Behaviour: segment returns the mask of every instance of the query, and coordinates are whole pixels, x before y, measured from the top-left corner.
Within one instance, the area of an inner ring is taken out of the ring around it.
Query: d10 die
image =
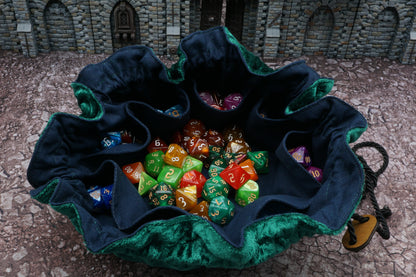
[[[160,150],[160,151],[164,152],[163,153],[167,151],[168,147],[167,143],[165,141],[158,137],[157,137],[152,140],[152,142],[148,145],[147,149],[149,153],[152,153]]]
[[[144,170],[143,164],[141,162],[137,162],[135,163],[129,164],[122,167],[122,170],[132,184],[136,184],[140,182],[140,178],[141,174]]]
[[[150,189],[156,185],[157,185],[157,181],[145,172],[142,172],[140,179],[140,181],[138,187],[138,193],[141,195],[143,195],[147,193]]]
[[[194,184],[193,186],[190,186],[182,188],[178,188],[175,193],[176,199],[176,206],[180,208],[188,211],[194,208],[197,204],[197,199],[198,201],[197,194],[197,188]]]
[[[311,158],[307,149],[305,146],[300,146],[293,149],[288,150],[288,151],[296,161],[304,167],[307,168],[310,166],[311,166]]]
[[[202,137],[205,133],[206,129],[204,124],[199,120],[195,119],[191,119],[184,127],[183,130],[183,134],[184,136],[193,137]]]
[[[196,186],[197,190],[197,197],[201,197],[202,190],[204,185],[206,181],[206,178],[199,172],[195,170],[192,170],[185,173],[180,181],[180,187],[182,188],[190,186]]]
[[[153,207],[162,206],[171,206],[175,204],[175,197],[173,188],[169,185],[162,182],[152,188],[149,192],[148,196],[150,203]]]
[[[161,182],[165,183],[169,185],[174,189],[178,189],[179,183],[181,179],[184,174],[183,170],[181,168],[173,167],[175,166],[166,165],[162,170],[157,179],[157,180],[160,184]]]
[[[317,167],[311,166],[307,169],[308,171],[318,182],[322,182],[323,178],[323,173],[322,169],[321,169]]]
[[[209,217],[209,205],[207,201],[203,201],[198,204],[192,209],[189,212],[192,214],[197,215],[207,220],[211,221],[211,219]]]
[[[258,180],[258,176],[256,171],[254,167],[254,162],[252,160],[248,159],[243,162],[239,164],[250,176],[250,179],[254,181],[256,181]]]
[[[203,188],[202,193],[202,197],[209,202],[211,202],[214,197],[221,196],[221,195],[227,197],[230,189],[229,185],[220,177],[218,175],[217,177],[211,178],[207,180]]]
[[[213,199],[212,200],[209,207],[209,216],[213,222],[217,223],[218,224],[225,225],[229,223],[232,219],[234,216],[235,207],[234,205],[230,200],[223,196],[218,196]]]
[[[266,151],[258,151],[254,152],[248,152],[247,154],[249,159],[253,161],[254,163],[254,169],[255,167],[257,173],[261,174],[262,173],[267,173],[269,172],[268,159],[268,152]]]
[[[238,204],[242,206],[245,206],[255,201],[259,196],[259,188],[258,184],[254,181],[250,180],[247,182],[242,186],[238,189],[236,194],[235,199]]]
[[[187,143],[187,149],[189,154],[194,157],[200,160],[205,160],[209,155],[209,146],[205,139],[194,137],[192,137]]]
[[[184,163],[182,169],[185,172],[192,171],[190,170],[195,170],[200,172],[202,171],[203,163],[203,162],[191,156],[187,156],[184,161]]]
[[[181,168],[187,155],[188,155],[186,151],[180,146],[177,144],[170,144],[167,151],[166,152],[164,158],[165,163],[176,167]]]
[[[237,190],[246,182],[250,179],[250,175],[236,163],[232,163],[225,169],[220,173],[220,177],[224,179],[227,183]]]
[[[144,166],[147,173],[152,176],[156,178],[160,173],[165,165],[164,160],[164,154],[160,149],[159,151],[153,152],[146,155],[145,160]]]

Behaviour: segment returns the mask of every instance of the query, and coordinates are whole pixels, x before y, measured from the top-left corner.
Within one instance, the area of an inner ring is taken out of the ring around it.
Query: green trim
[[[177,53],[179,57],[179,61],[171,66],[171,67],[166,69],[167,73],[167,75],[170,81],[176,84],[178,84],[184,81],[185,79],[185,74],[183,68],[183,66],[186,61],[186,55],[182,49],[183,48],[179,47]]]
[[[74,226],[77,231],[83,236],[84,236],[84,231],[82,228],[82,221],[77,210],[75,205],[72,203],[66,203],[68,204],[56,205],[51,205],[52,208],[58,212],[68,217]],[[85,237],[84,240],[85,242]]]
[[[316,101],[320,99],[326,95],[330,92],[334,84],[334,80],[321,78],[316,81],[307,89],[300,95],[291,102],[287,107],[285,111],[287,115],[295,112],[303,107]]]
[[[368,125],[364,126],[366,127],[359,127],[351,129],[346,135],[346,140],[347,144],[355,142],[367,129]]]
[[[92,91],[87,87],[83,84],[73,82],[75,83],[71,83],[71,87],[73,88],[74,94],[78,101],[78,105],[83,113],[79,117],[89,120],[96,120],[102,117],[103,113],[104,113],[103,108]]]
[[[59,182],[59,179],[54,179],[48,183],[45,188],[35,195],[32,195],[32,198],[44,204],[48,204],[53,193],[54,193],[55,189]]]

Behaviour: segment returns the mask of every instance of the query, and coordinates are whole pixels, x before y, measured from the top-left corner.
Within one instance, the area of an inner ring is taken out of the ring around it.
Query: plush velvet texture
[[[364,181],[362,168],[348,145],[366,129],[366,121],[358,111],[336,97],[322,97],[331,91],[333,81],[321,77],[301,60],[273,71],[235,40],[225,28],[219,27],[187,36],[179,46],[179,62],[167,70],[148,47],[132,46],[123,48],[101,63],[88,66],[82,70],[72,86],[82,112],[80,116],[60,113],[53,115],[37,144],[28,171],[28,179],[33,187],[32,197],[68,216],[82,235],[89,250],[96,253],[113,253],[125,259],[144,262],[150,265],[186,270],[202,266],[215,267],[242,268],[257,264],[282,251],[302,237],[317,234],[336,234],[343,229],[360,199]],[[269,150],[270,173],[259,176],[260,198],[246,207],[236,206],[235,218],[227,225],[221,226],[198,217],[176,207],[160,207],[152,209],[145,197],[141,197],[122,172],[121,166],[144,159],[150,139],[157,135],[167,139],[194,117],[202,119],[208,127],[219,129],[231,123],[237,123],[245,130],[246,138],[253,150]],[[218,111],[206,105],[198,96],[199,90],[217,90],[224,93],[238,91],[243,94],[243,102],[233,111]],[[324,170],[324,179],[320,184],[288,154],[288,149],[300,144],[306,145],[312,154],[313,163]],[[104,186],[114,184],[112,208],[107,212],[97,212],[86,190],[93,185]],[[100,149],[100,142],[105,132],[130,129],[137,138],[136,144],[125,144],[106,150]],[[160,113],[156,109],[166,109],[179,103],[186,109],[182,117],[174,118]]]

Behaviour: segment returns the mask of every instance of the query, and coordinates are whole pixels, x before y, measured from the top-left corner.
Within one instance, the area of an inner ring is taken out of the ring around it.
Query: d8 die
[[[259,188],[258,184],[254,181],[250,180],[247,182],[242,186],[238,189],[236,194],[235,199],[238,204],[242,206],[245,206],[255,201],[259,196]]]
[[[269,172],[268,159],[268,152],[266,151],[258,151],[254,152],[248,152],[247,154],[249,159],[253,161],[254,165],[254,169],[255,168],[257,173],[267,173]]]
[[[210,217],[209,219],[209,214],[208,209],[209,211],[209,205],[207,201],[201,201],[200,203],[196,205],[193,209],[189,211],[192,214],[197,215],[207,220],[211,221]]]
[[[202,170],[203,164],[204,163],[199,160],[191,156],[187,156],[184,161],[183,167],[182,168],[184,172],[189,172],[187,171],[195,170],[201,172]]]
[[[152,188],[149,192],[148,198],[149,198],[150,203],[153,207],[162,206],[171,206],[175,204],[175,198],[174,191],[171,186],[162,182]]]
[[[297,147],[288,151],[296,161],[304,167],[307,168],[311,165],[311,158],[307,149],[305,146],[301,146]]]
[[[188,155],[186,151],[180,146],[176,144],[170,144],[167,151],[166,152],[164,158],[165,163],[176,167],[181,168],[187,155]]]
[[[225,225],[229,223],[232,219],[234,216],[235,207],[234,205],[230,200],[223,196],[218,196],[213,199],[212,200],[209,207],[209,216],[213,222],[214,222],[221,225]]]
[[[229,185],[220,177],[218,175],[217,177],[211,178],[207,180],[203,188],[202,193],[202,197],[209,202],[211,202],[213,198],[223,195],[223,196],[227,197],[230,189]]]
[[[155,152],[150,153],[145,156],[145,161],[144,166],[147,173],[152,176],[156,178],[160,173],[165,165],[164,160],[164,153],[160,150]]]
[[[167,151],[168,147],[168,146],[165,141],[158,137],[157,137],[152,140],[152,142],[148,145],[147,149],[149,153],[152,153],[160,150],[160,151],[164,152],[163,153]]]
[[[157,185],[157,181],[145,172],[142,172],[140,179],[140,181],[138,187],[138,193],[141,195],[143,195],[147,193],[150,189],[156,185]]]
[[[322,169],[321,169],[317,167],[311,166],[307,169],[308,171],[318,182],[322,182],[323,178],[323,173]]]
[[[166,165],[162,170],[157,179],[157,180],[160,184],[161,182],[165,183],[169,185],[174,189],[178,189],[177,188],[181,179],[184,174],[183,170],[181,168],[173,167],[175,166]]]
[[[194,208],[197,204],[197,188],[194,184],[194,186],[190,186],[182,188],[178,188],[175,193],[176,199],[176,206],[180,208],[188,211]]]
[[[236,163],[232,163],[225,169],[220,173],[220,177],[224,179],[227,183],[235,189],[237,190],[246,182],[250,179],[250,175],[243,169],[238,165]]]
[[[192,170],[185,173],[180,181],[180,187],[182,188],[195,185],[197,189],[197,197],[201,197],[202,190],[204,185],[206,181],[206,178],[199,172],[195,170]]]

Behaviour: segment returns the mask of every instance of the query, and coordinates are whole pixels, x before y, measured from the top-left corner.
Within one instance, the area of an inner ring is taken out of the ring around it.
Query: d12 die
[[[173,188],[169,185],[162,182],[152,188],[149,192],[148,196],[150,203],[153,207],[162,206],[171,206],[175,204],[175,197]]]
[[[180,181],[180,187],[182,188],[195,185],[197,189],[197,197],[201,197],[202,190],[204,185],[206,181],[206,179],[203,174],[195,170],[192,170],[185,173]]]
[[[220,177],[224,179],[227,183],[235,189],[237,190],[246,182],[250,179],[250,175],[236,163],[232,163],[225,169],[220,173]]]
[[[162,151],[163,153],[167,151],[168,147],[168,146],[165,141],[158,137],[157,137],[152,140],[152,142],[148,145],[147,149],[149,153],[152,153],[158,151]]]
[[[288,150],[288,151],[296,161],[304,167],[307,168],[311,165],[311,158],[307,149],[305,146],[300,146],[293,149]]]
[[[247,182],[242,186],[238,189],[236,194],[235,199],[238,204],[242,206],[245,206],[255,201],[259,196],[259,188],[258,184],[254,181],[250,180]]]
[[[209,216],[213,222],[214,222],[221,225],[225,225],[229,223],[232,219],[234,216],[235,207],[233,203],[228,199],[224,196],[218,196],[213,199],[212,200],[209,207]]]
[[[167,151],[166,152],[164,158],[165,163],[176,167],[181,168],[187,155],[188,155],[186,151],[180,146],[176,144],[170,144]]]
[[[178,189],[179,183],[181,179],[184,174],[183,170],[181,168],[173,167],[175,166],[166,165],[162,170],[157,179],[157,180],[160,184],[161,182],[165,183],[169,185],[174,189]]]
[[[207,201],[201,201],[201,202],[194,207],[194,208],[189,211],[192,214],[197,215],[207,220],[211,221],[211,219],[209,217],[209,205]]]
[[[147,193],[150,189],[156,185],[157,185],[157,181],[145,172],[142,172],[140,179],[140,181],[138,187],[138,193],[141,195],[143,195]]]
[[[164,160],[164,153],[160,150],[155,152],[150,153],[145,156],[145,161],[144,166],[147,173],[152,176],[156,178],[160,173],[165,165]]]
[[[122,170],[132,184],[136,184],[140,182],[140,177],[142,173],[144,170],[143,164],[141,162],[137,162],[135,163],[129,164],[122,167]]]
[[[194,184],[193,186],[190,186],[182,188],[178,188],[175,193],[176,199],[176,206],[180,208],[188,211],[194,208],[197,204],[197,199],[198,201],[197,194],[197,188]]]
[[[254,165],[254,169],[255,168],[257,173],[261,174],[262,173],[267,173],[269,172],[268,159],[268,152],[266,151],[258,151],[254,152],[248,152],[247,154],[249,159],[253,161]]]
[[[223,196],[227,197],[230,190],[230,189],[229,185],[220,177],[219,176],[208,179],[204,185],[202,192],[202,197],[209,202],[211,202],[213,198],[223,195]]]

